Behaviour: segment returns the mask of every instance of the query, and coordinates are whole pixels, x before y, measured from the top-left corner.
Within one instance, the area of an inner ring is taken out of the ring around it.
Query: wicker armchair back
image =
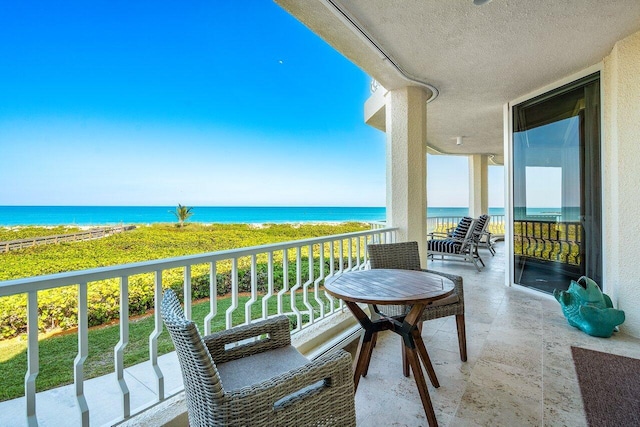
[[[460,355],[463,361],[467,360],[465,325],[464,318],[464,301],[463,278],[459,276],[421,268],[418,242],[407,242],[384,244],[371,244],[367,246],[370,266],[372,268],[420,270],[445,277],[453,281],[454,285],[454,294],[426,308],[423,313],[422,320],[426,321],[448,316],[455,315],[457,323]],[[394,310],[388,315],[397,315],[402,312],[407,313],[409,308],[402,306],[385,306],[384,310]]]
[[[309,361],[291,345],[289,319],[284,315],[229,329],[201,337],[195,324],[185,318],[178,299],[173,291],[166,289],[161,306],[161,313],[176,349],[183,376],[189,421],[190,426],[222,426],[229,427],[252,426],[331,426],[338,427],[355,425],[354,381],[350,354],[341,350]]]

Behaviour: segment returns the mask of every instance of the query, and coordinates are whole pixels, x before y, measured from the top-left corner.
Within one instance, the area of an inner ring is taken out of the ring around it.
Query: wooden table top
[[[338,276],[327,279],[325,283],[325,290],[334,297],[347,301],[383,305],[390,305],[415,304],[420,302],[427,303],[449,296],[453,292],[454,284],[450,279],[442,276],[422,271],[391,269],[371,269],[344,273]]]

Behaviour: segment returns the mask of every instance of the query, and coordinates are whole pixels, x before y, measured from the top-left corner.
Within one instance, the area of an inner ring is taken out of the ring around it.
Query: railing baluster
[[[88,299],[87,295],[88,291],[87,281],[79,284],[78,289],[78,353],[74,361],[74,379],[76,398],[80,412],[81,418],[81,426],[89,426],[89,408],[84,393],[84,374],[83,370],[84,364],[88,355]]]
[[[297,324],[294,330],[297,331],[301,330],[302,326],[302,314],[297,307],[297,303],[296,292],[302,285],[301,258],[301,247],[296,245],[296,284],[291,288],[290,295],[290,307],[292,311],[296,316],[297,320]]]
[[[233,257],[232,262],[232,266],[231,277],[232,281],[231,290],[231,303],[230,307],[226,311],[226,328],[229,329],[233,326],[232,323],[232,317],[233,313],[238,307],[238,258]]]
[[[309,270],[307,282],[304,283],[303,288],[303,302],[309,313],[309,324],[314,324],[314,309],[309,300],[309,286],[314,283],[314,268],[313,249],[313,245],[310,244],[308,247],[308,270]]]
[[[329,278],[334,276],[335,270],[335,254],[334,250],[335,250],[334,242],[332,239],[329,243],[329,252],[330,256],[329,271],[329,275],[325,279]],[[336,309],[335,298],[325,292],[325,296],[326,296],[330,303],[330,313],[333,314]]]
[[[282,267],[283,265],[283,282],[282,289],[278,292],[277,297],[277,309],[278,315],[284,314],[283,301],[283,296],[288,292],[289,288],[289,274],[288,267],[289,263],[288,256],[288,249],[284,249],[283,252]]]
[[[268,271],[267,275],[268,285],[267,293],[263,296],[262,301],[262,318],[267,320],[268,316],[268,303],[269,299],[273,296],[274,292],[274,260],[273,253],[271,250],[268,254]]]
[[[257,263],[256,254],[251,255],[251,296],[249,300],[245,304],[245,323],[250,324],[252,320],[252,306],[257,300]]]
[[[324,247],[324,243],[319,243],[319,274],[314,283],[314,298],[319,305],[320,313],[320,318],[324,320],[325,314],[325,302],[320,296],[320,291],[319,287],[325,276],[325,268]]]
[[[361,270],[362,263],[361,262],[361,241],[360,237],[356,237],[355,239],[356,245],[356,267],[355,265],[356,270]]]
[[[184,279],[183,283],[184,295],[184,313],[186,319],[191,320],[192,318],[192,297],[191,274],[191,266],[187,264],[184,268]]]
[[[27,371],[25,375],[25,387],[26,409],[27,422],[29,426],[38,426],[36,410],[36,378],[39,372],[39,350],[38,335],[39,331],[38,326],[38,304],[37,291],[28,291],[27,310],[27,328],[28,340],[27,363]]]
[[[130,406],[130,393],[126,382],[124,378],[124,349],[127,345],[129,340],[129,315],[128,292],[128,277],[124,276],[120,278],[120,319],[119,323],[120,329],[120,339],[114,350],[115,371],[118,384],[120,388],[122,402],[123,418],[127,418],[131,415]]]
[[[164,400],[164,375],[158,364],[158,343],[157,341],[163,327],[161,315],[162,285],[162,270],[156,270],[155,272],[154,289],[154,330],[149,338],[149,343],[150,361],[156,377],[157,401],[161,401]]]
[[[367,248],[369,244],[369,237],[371,237],[372,242],[374,240],[374,236],[367,236],[363,236],[363,242],[364,246],[363,251],[363,261],[362,270],[367,269],[368,261],[368,255]]]
[[[210,306],[210,310],[204,320],[205,335],[208,335],[212,333],[211,326],[212,321],[215,317],[217,313],[217,263],[214,261],[210,263],[209,274],[209,278]]]
[[[338,241],[338,251],[339,267],[338,274],[342,274],[345,270],[344,269],[344,242],[342,238],[341,237]],[[343,310],[345,306],[344,302],[341,300],[339,300],[339,307],[342,311]]]

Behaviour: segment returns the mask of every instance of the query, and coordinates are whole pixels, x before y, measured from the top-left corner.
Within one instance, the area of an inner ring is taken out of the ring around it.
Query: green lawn
[[[48,337],[40,339],[40,370],[36,382],[36,388],[38,392],[73,382],[73,364],[78,351],[78,339],[76,333],[66,333]],[[0,401],[16,398],[24,395],[24,378],[27,366],[26,339],[0,340],[0,376],[2,383],[0,390]],[[90,329],[89,334],[89,355],[84,366],[85,379],[100,376],[114,371],[114,348],[119,340],[119,324]],[[149,360],[149,337],[154,328],[154,316],[146,317],[131,321],[129,341],[124,351],[125,367]],[[223,330],[225,326],[225,311],[230,305],[230,298],[218,299],[218,313],[212,324],[212,331]],[[203,334],[203,319],[209,312],[209,301],[202,301],[192,305],[192,317]],[[164,329],[158,339],[158,355],[164,354],[174,350],[168,332]],[[245,319],[244,304],[250,297],[239,297],[239,308],[233,314],[233,325],[243,323]],[[252,319],[261,318],[261,300],[252,306]],[[277,299],[274,295],[269,301],[269,315],[277,314]],[[311,292],[309,297],[317,315],[320,312]],[[302,295],[298,295],[296,300],[298,309],[303,311]],[[283,303],[286,308],[290,307],[290,297],[286,294]],[[291,316],[292,327],[296,320]],[[303,322],[308,318],[303,315]]]

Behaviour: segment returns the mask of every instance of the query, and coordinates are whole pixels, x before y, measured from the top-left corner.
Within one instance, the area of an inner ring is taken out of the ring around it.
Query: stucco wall
[[[604,124],[603,158],[604,162],[604,238],[606,251],[604,263],[605,273],[605,290],[612,298],[615,306],[625,311],[626,321],[622,327],[623,331],[633,336],[640,337],[640,245],[640,31],[618,42],[609,56],[605,57],[602,78],[604,94],[603,102]]]

